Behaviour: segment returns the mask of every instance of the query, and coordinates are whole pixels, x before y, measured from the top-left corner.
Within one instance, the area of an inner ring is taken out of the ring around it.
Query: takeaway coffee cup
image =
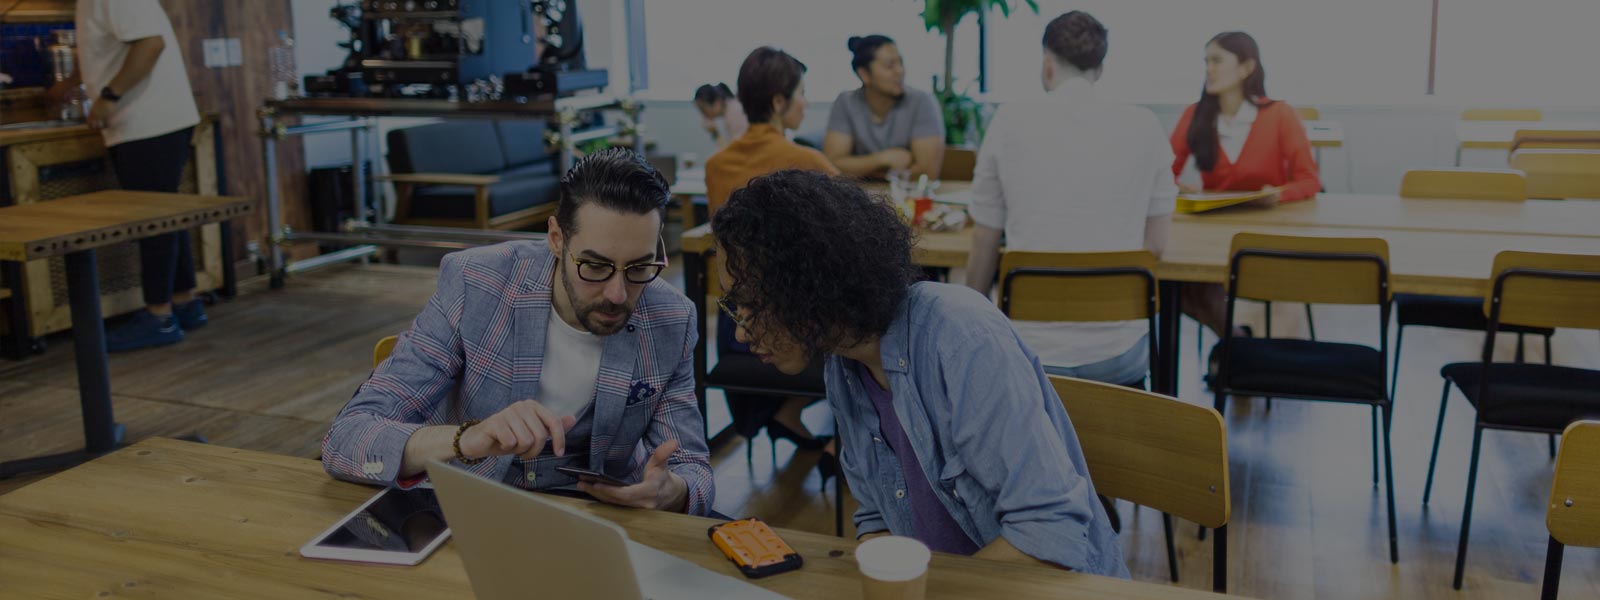
[[[864,600],[922,600],[925,594],[927,570],[931,555],[930,550],[922,543],[912,538],[896,536],[885,536],[869,540],[859,545],[854,553],[862,575],[863,593]]]

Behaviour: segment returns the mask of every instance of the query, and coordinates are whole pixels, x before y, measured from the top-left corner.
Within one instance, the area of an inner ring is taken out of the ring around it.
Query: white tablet
[[[417,565],[451,536],[432,487],[416,487],[408,490],[389,488],[382,490],[301,548],[300,555],[310,558],[404,565]]]

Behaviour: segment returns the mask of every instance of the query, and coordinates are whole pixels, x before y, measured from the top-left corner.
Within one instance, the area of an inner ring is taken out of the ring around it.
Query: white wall
[[[1400,106],[1319,106],[1323,120],[1339,122],[1345,131],[1346,149],[1324,149],[1322,175],[1327,191],[1347,192],[1345,181],[1346,160],[1351,160],[1353,191],[1360,193],[1397,193],[1402,173],[1409,168],[1450,166],[1454,160],[1455,144],[1454,126],[1463,107],[1426,105]],[[646,110],[642,118],[647,130],[647,138],[657,142],[657,152],[662,154],[695,153],[703,160],[714,151],[713,145],[700,127],[700,115],[688,100],[652,100],[645,102]],[[1506,167],[1505,152],[1494,150],[1466,150],[1463,167]],[[1553,121],[1600,121],[1600,109],[1545,109],[1545,119]],[[805,133],[821,131],[825,126],[831,102],[811,102],[800,132]],[[1175,104],[1147,105],[1155,112],[1170,133],[1186,106]]]

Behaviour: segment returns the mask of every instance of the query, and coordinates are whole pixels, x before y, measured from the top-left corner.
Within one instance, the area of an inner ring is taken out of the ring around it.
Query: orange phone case
[[[803,562],[802,558],[765,523],[754,517],[717,524],[709,528],[708,535],[717,547],[749,578],[759,578],[799,569]]]

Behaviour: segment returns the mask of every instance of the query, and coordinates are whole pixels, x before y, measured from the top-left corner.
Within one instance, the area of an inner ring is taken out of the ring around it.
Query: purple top
[[[858,363],[858,375],[878,415],[881,440],[888,445],[900,467],[901,475],[896,483],[902,486],[893,493],[897,501],[909,504],[914,530],[909,535],[922,542],[934,551],[963,555],[972,555],[980,549],[965,533],[936,496],[913,450],[912,445],[894,410],[892,392],[880,387],[867,368]],[[891,532],[897,535],[908,535],[904,532]]]

